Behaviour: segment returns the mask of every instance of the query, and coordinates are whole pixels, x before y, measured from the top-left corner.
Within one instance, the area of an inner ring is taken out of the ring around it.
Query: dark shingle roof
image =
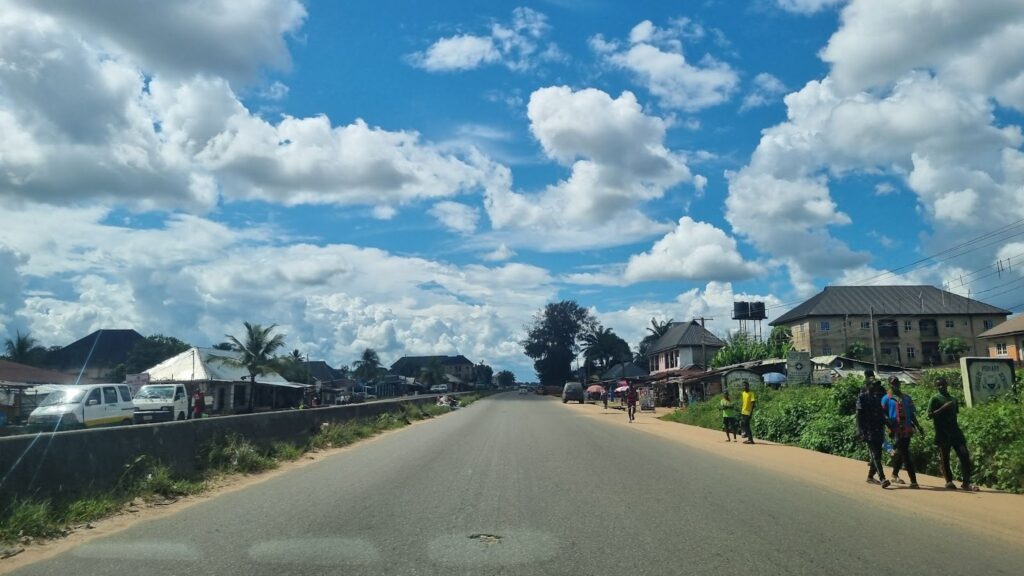
[[[786,324],[808,317],[816,316],[869,315],[872,311],[876,315],[946,315],[991,314],[1009,315],[1009,311],[972,299],[967,298],[927,285],[912,286],[831,286],[771,322],[772,326]]]
[[[432,361],[436,360],[443,366],[463,364],[474,364],[463,355],[451,356],[438,356],[406,356],[399,358],[396,362],[392,364],[390,371],[394,373],[409,376],[418,376],[421,369],[429,365]]]
[[[323,383],[327,383],[343,379],[343,374],[329,365],[324,361],[317,360],[308,362],[308,368],[311,378]]]
[[[61,369],[82,367],[88,361],[87,367],[95,367],[110,368],[125,362],[129,354],[136,344],[145,339],[133,329],[100,329],[52,353],[49,357],[53,366]]]
[[[701,326],[699,322],[695,320],[690,322],[673,322],[668,329],[651,347],[647,353],[653,354],[673,348],[689,346],[696,347],[703,345],[717,347],[724,347],[726,343]]]

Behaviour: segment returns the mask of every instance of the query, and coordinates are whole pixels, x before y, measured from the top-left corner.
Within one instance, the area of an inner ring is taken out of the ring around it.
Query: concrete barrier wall
[[[274,441],[305,442],[324,424],[376,417],[383,413],[397,411],[401,403],[424,404],[436,401],[431,395],[411,398],[352,405],[220,417],[174,422],[17,436],[0,438],[0,502],[9,502],[15,498],[65,498],[91,491],[108,490],[117,486],[128,466],[144,455],[160,462],[179,475],[197,472],[199,451],[216,439],[232,434],[238,434],[262,446],[268,446]]]

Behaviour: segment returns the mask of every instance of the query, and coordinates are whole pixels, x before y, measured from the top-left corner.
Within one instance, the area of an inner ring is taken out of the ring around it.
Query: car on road
[[[94,427],[108,425],[129,425],[133,423],[133,416],[135,409],[129,387],[123,384],[104,384],[65,386],[58,390],[50,393],[30,415],[28,421],[29,427],[37,430],[52,431]]]
[[[528,386],[524,385],[520,385],[522,386],[519,386],[519,394],[528,394],[530,390]]]
[[[562,397],[563,404],[571,400],[577,401],[582,405],[585,401],[584,390],[582,384],[578,382],[568,382],[563,386]]]

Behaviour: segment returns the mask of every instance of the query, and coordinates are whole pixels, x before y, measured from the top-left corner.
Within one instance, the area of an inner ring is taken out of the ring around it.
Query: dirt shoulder
[[[1024,545],[1024,496],[986,489],[976,493],[945,490],[943,478],[917,474],[922,490],[912,490],[900,485],[885,490],[865,482],[867,464],[863,462],[795,447],[766,442],[750,445],[725,441],[724,433],[693,426],[657,420],[670,409],[659,408],[656,413],[638,412],[637,421],[630,425],[624,412],[590,404],[566,404],[568,409],[613,425],[633,428],[725,458],[743,462],[789,476],[831,492],[905,511],[959,529],[968,529],[990,538],[995,537],[1017,545]],[[620,417],[610,417],[613,412]]]

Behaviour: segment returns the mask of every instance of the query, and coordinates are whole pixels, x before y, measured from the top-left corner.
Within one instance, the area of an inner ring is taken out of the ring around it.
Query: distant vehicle
[[[545,390],[544,386],[540,385],[537,385],[535,389],[535,393],[538,395],[543,395],[545,394]]]
[[[562,397],[563,404],[571,400],[577,401],[582,405],[585,401],[584,390],[582,384],[578,382],[568,382],[563,386]]]
[[[430,387],[430,393],[446,393],[450,390],[447,384],[437,384],[439,385],[434,385]]]
[[[519,385],[519,394],[524,395],[529,393],[529,387],[525,385],[521,385],[520,387]]]
[[[184,384],[148,384],[141,387],[133,399],[135,409],[134,418],[134,423],[144,423],[163,422],[175,420],[185,420],[189,412],[189,394]]]
[[[67,386],[49,394],[29,416],[28,425],[34,429],[50,431],[74,429],[110,425],[132,425],[135,408],[129,387],[123,384],[93,384],[95,385]]]

